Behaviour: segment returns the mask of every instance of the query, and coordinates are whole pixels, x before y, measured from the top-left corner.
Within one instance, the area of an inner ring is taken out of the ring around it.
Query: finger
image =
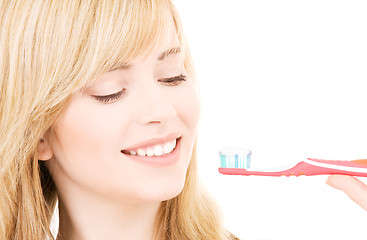
[[[352,200],[358,204],[367,211],[367,187],[364,183],[357,179],[353,177],[344,175],[331,175],[327,180],[327,184],[346,193]]]

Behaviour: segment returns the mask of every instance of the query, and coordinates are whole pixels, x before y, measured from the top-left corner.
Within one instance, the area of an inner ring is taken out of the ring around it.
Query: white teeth
[[[146,152],[142,149],[138,149],[137,152],[138,155],[141,156],[146,156]]]
[[[153,156],[154,154],[153,149],[149,148],[147,148],[146,151],[147,156]]]
[[[130,155],[135,155],[137,154],[139,156],[159,156],[170,153],[173,151],[176,146],[176,139],[172,141],[164,144],[158,145],[153,146],[153,148],[150,147],[145,149],[137,149],[137,151],[136,152],[131,150],[130,152],[129,150]]]
[[[165,143],[163,146],[163,153],[165,154],[169,153],[173,150],[172,146],[172,142],[167,142],[169,143]]]
[[[163,150],[162,145],[156,145],[153,147],[153,151],[155,156],[159,156],[163,155]]]

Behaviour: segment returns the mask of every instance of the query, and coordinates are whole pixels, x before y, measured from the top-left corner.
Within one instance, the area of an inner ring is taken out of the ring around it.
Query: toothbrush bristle
[[[227,150],[223,150],[219,153],[220,157],[220,167],[223,168],[246,168],[246,169],[250,168],[251,158],[251,151],[242,149],[241,148],[242,152],[234,151],[234,149],[225,149]]]

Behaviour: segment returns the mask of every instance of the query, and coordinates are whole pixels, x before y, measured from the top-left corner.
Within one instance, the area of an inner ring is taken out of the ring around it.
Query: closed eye
[[[101,95],[92,95],[92,97],[93,97],[100,102],[105,103],[110,103],[121,98],[125,95],[126,90],[125,88],[120,91],[113,94],[100,96]]]
[[[106,95],[92,95],[93,98],[102,103],[106,103],[106,104],[114,102],[120,99],[125,95],[126,91],[126,89],[125,88],[120,91],[112,94]],[[187,76],[180,74],[180,75],[168,78],[164,78],[158,79],[158,82],[164,83],[166,85],[171,86],[175,86],[180,84],[181,82],[186,81]]]
[[[187,76],[186,76],[182,74],[179,75],[174,77],[166,78],[164,78],[158,79],[158,82],[164,83],[164,84],[172,86],[175,86],[179,84],[184,81],[186,81]]]

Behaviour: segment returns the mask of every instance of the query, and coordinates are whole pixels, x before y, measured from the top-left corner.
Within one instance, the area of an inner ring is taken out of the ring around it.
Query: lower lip
[[[131,159],[140,163],[154,167],[163,167],[171,165],[175,163],[179,160],[180,156],[181,148],[181,138],[179,138],[176,143],[176,147],[175,148],[171,153],[160,156],[153,156],[149,157],[147,156],[143,156],[123,154],[127,157]]]

